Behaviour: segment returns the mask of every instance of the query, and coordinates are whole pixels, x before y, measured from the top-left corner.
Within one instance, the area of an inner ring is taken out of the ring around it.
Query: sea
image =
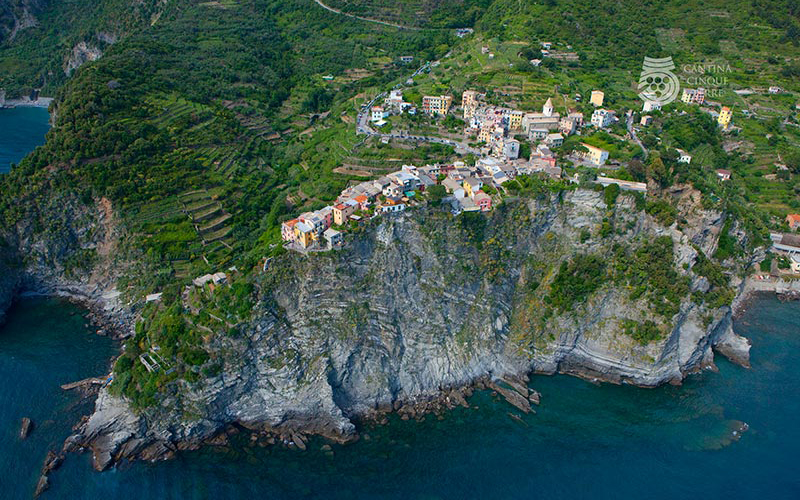
[[[515,409],[486,390],[471,397],[470,408],[457,408],[440,418],[430,415],[420,422],[392,417],[387,425],[365,426],[357,443],[327,447],[323,439],[312,439],[307,451],[252,447],[244,434],[227,447],[184,452],[169,462],[127,464],[100,474],[91,468],[89,454],[69,454],[63,466],[51,474],[51,488],[41,496],[46,499],[474,499],[674,499],[678,498],[771,499],[800,499],[800,476],[797,461],[800,451],[800,304],[779,302],[774,296],[759,296],[733,327],[752,342],[752,368],[746,369],[717,357],[718,371],[706,371],[689,377],[682,386],[650,389],[592,383],[569,376],[533,376],[529,384],[543,395],[535,414],[517,416]],[[0,499],[31,499],[46,451],[59,448],[74,423],[91,409],[91,403],[59,388],[62,383],[105,374],[118,345],[88,328],[84,310],[54,298],[27,298],[14,305],[0,335]],[[35,427],[27,441],[18,438],[21,417],[32,417]],[[734,435],[744,421],[750,429]]]
[[[10,169],[12,164],[18,164],[23,157],[38,146],[44,144],[46,133],[49,129],[49,114],[47,109],[36,107],[16,107],[14,108],[0,108],[0,174],[7,173]]]

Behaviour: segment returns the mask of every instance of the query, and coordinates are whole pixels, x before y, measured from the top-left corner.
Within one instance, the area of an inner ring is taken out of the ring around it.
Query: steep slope
[[[626,229],[614,238],[580,237],[584,231],[594,232],[602,223],[606,208],[600,193],[580,190],[547,200],[512,202],[501,207],[479,231],[438,211],[421,211],[380,220],[340,253],[303,256],[290,253],[276,260],[258,280],[258,300],[252,320],[239,327],[239,336],[215,335],[210,340],[219,372],[197,383],[183,384],[154,407],[136,414],[124,400],[105,391],[98,400],[96,412],[69,443],[93,448],[96,467],[101,469],[124,457],[157,458],[207,442],[234,423],[254,430],[288,436],[312,433],[344,441],[353,437],[356,420],[374,413],[422,403],[479,380],[555,372],[646,386],[680,382],[686,374],[713,364],[712,346],[739,343],[746,358],[747,346],[731,332],[730,308],[709,303],[714,290],[700,272],[703,251],[712,252],[721,223],[720,214],[695,209],[692,226],[665,228],[636,208],[633,198],[625,197],[615,211],[615,224]],[[659,237],[670,249],[668,257],[653,268],[675,273],[674,281],[685,281],[695,294],[682,297],[674,315],[665,316],[657,312],[664,301],[636,294],[626,283],[628,269],[613,269],[621,254],[619,245],[644,248]],[[584,255],[603,255],[609,262],[595,290],[563,311],[547,305],[557,299],[556,285],[562,264]],[[650,320],[657,324],[657,337],[644,342],[627,332],[624,323]]]

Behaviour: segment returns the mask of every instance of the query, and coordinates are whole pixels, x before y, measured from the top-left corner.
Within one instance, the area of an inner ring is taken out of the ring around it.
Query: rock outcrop
[[[713,365],[712,347],[746,364],[746,341],[732,333],[730,307],[711,309],[687,296],[674,317],[658,319],[645,300],[612,283],[606,283],[571,311],[547,314],[542,298],[560,262],[579,252],[610,256],[613,245],[637,245],[665,235],[673,239],[675,269],[689,280],[694,291],[710,285],[690,270],[701,250],[713,252],[722,217],[696,209],[683,229],[661,227],[652,217],[634,209],[633,198],[621,197],[615,212],[616,226],[625,230],[601,238],[596,234],[608,212],[600,194],[580,189],[557,200],[508,202],[472,228],[444,213],[421,209],[398,216],[381,218],[360,234],[351,234],[348,248],[338,252],[303,256],[292,252],[274,261],[258,283],[259,302],[240,337],[215,336],[210,347],[224,366],[219,374],[163,396],[159,406],[135,415],[125,401],[102,390],[94,413],[69,443],[93,449],[95,467],[102,469],[122,458],[157,458],[213,440],[233,424],[270,434],[289,443],[311,432],[342,441],[354,438],[357,419],[382,412],[407,408],[437,408],[433,401],[458,401],[451,391],[477,382],[499,391],[522,412],[539,398],[508,383],[530,372],[571,374],[592,379],[646,386],[680,382],[687,374]],[[622,332],[622,319],[641,321],[655,317],[667,332],[661,339],[644,345]]]

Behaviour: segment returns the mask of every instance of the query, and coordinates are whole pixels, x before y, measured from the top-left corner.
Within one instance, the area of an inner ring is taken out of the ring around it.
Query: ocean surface
[[[46,108],[26,107],[19,107],[15,108],[0,108],[0,174],[9,172],[12,163],[17,164],[26,155],[38,146],[44,144],[46,133],[49,129],[49,114]]]
[[[175,460],[153,464],[134,463],[100,474],[91,469],[88,455],[69,455],[64,465],[51,475],[52,488],[41,497],[47,499],[368,499],[566,499],[674,498],[800,499],[800,424],[800,303],[781,303],[772,296],[754,299],[745,315],[735,323],[736,331],[752,340],[752,370],[738,367],[718,357],[719,372],[708,371],[688,378],[683,386],[652,389],[593,384],[567,376],[534,376],[529,384],[542,393],[542,405],[519,421],[508,416],[515,408],[483,391],[470,398],[472,408],[452,410],[442,421],[431,415],[421,422],[392,419],[388,425],[363,429],[367,435],[353,445],[333,445],[332,453],[321,450],[323,440],[312,440],[308,451],[248,447],[245,436],[234,447],[182,453]],[[54,299],[26,299],[14,307],[0,337],[0,499],[30,499],[46,450],[59,447],[72,425],[89,407],[59,388],[59,384],[105,373],[115,343],[87,330],[81,309]],[[22,416],[31,416],[37,426],[27,441],[19,441],[17,433]],[[745,421],[750,429],[737,441],[731,432]]]

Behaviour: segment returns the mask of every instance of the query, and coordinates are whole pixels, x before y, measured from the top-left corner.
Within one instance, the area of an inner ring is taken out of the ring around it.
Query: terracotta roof
[[[795,222],[800,222],[800,214],[791,214],[787,215],[787,220]]]
[[[354,198],[356,202],[363,203],[367,201],[369,201],[368,200],[367,196],[363,195],[359,195]]]
[[[297,219],[291,219],[293,220],[285,221],[284,224],[286,225],[291,228],[292,228],[300,221]]]

